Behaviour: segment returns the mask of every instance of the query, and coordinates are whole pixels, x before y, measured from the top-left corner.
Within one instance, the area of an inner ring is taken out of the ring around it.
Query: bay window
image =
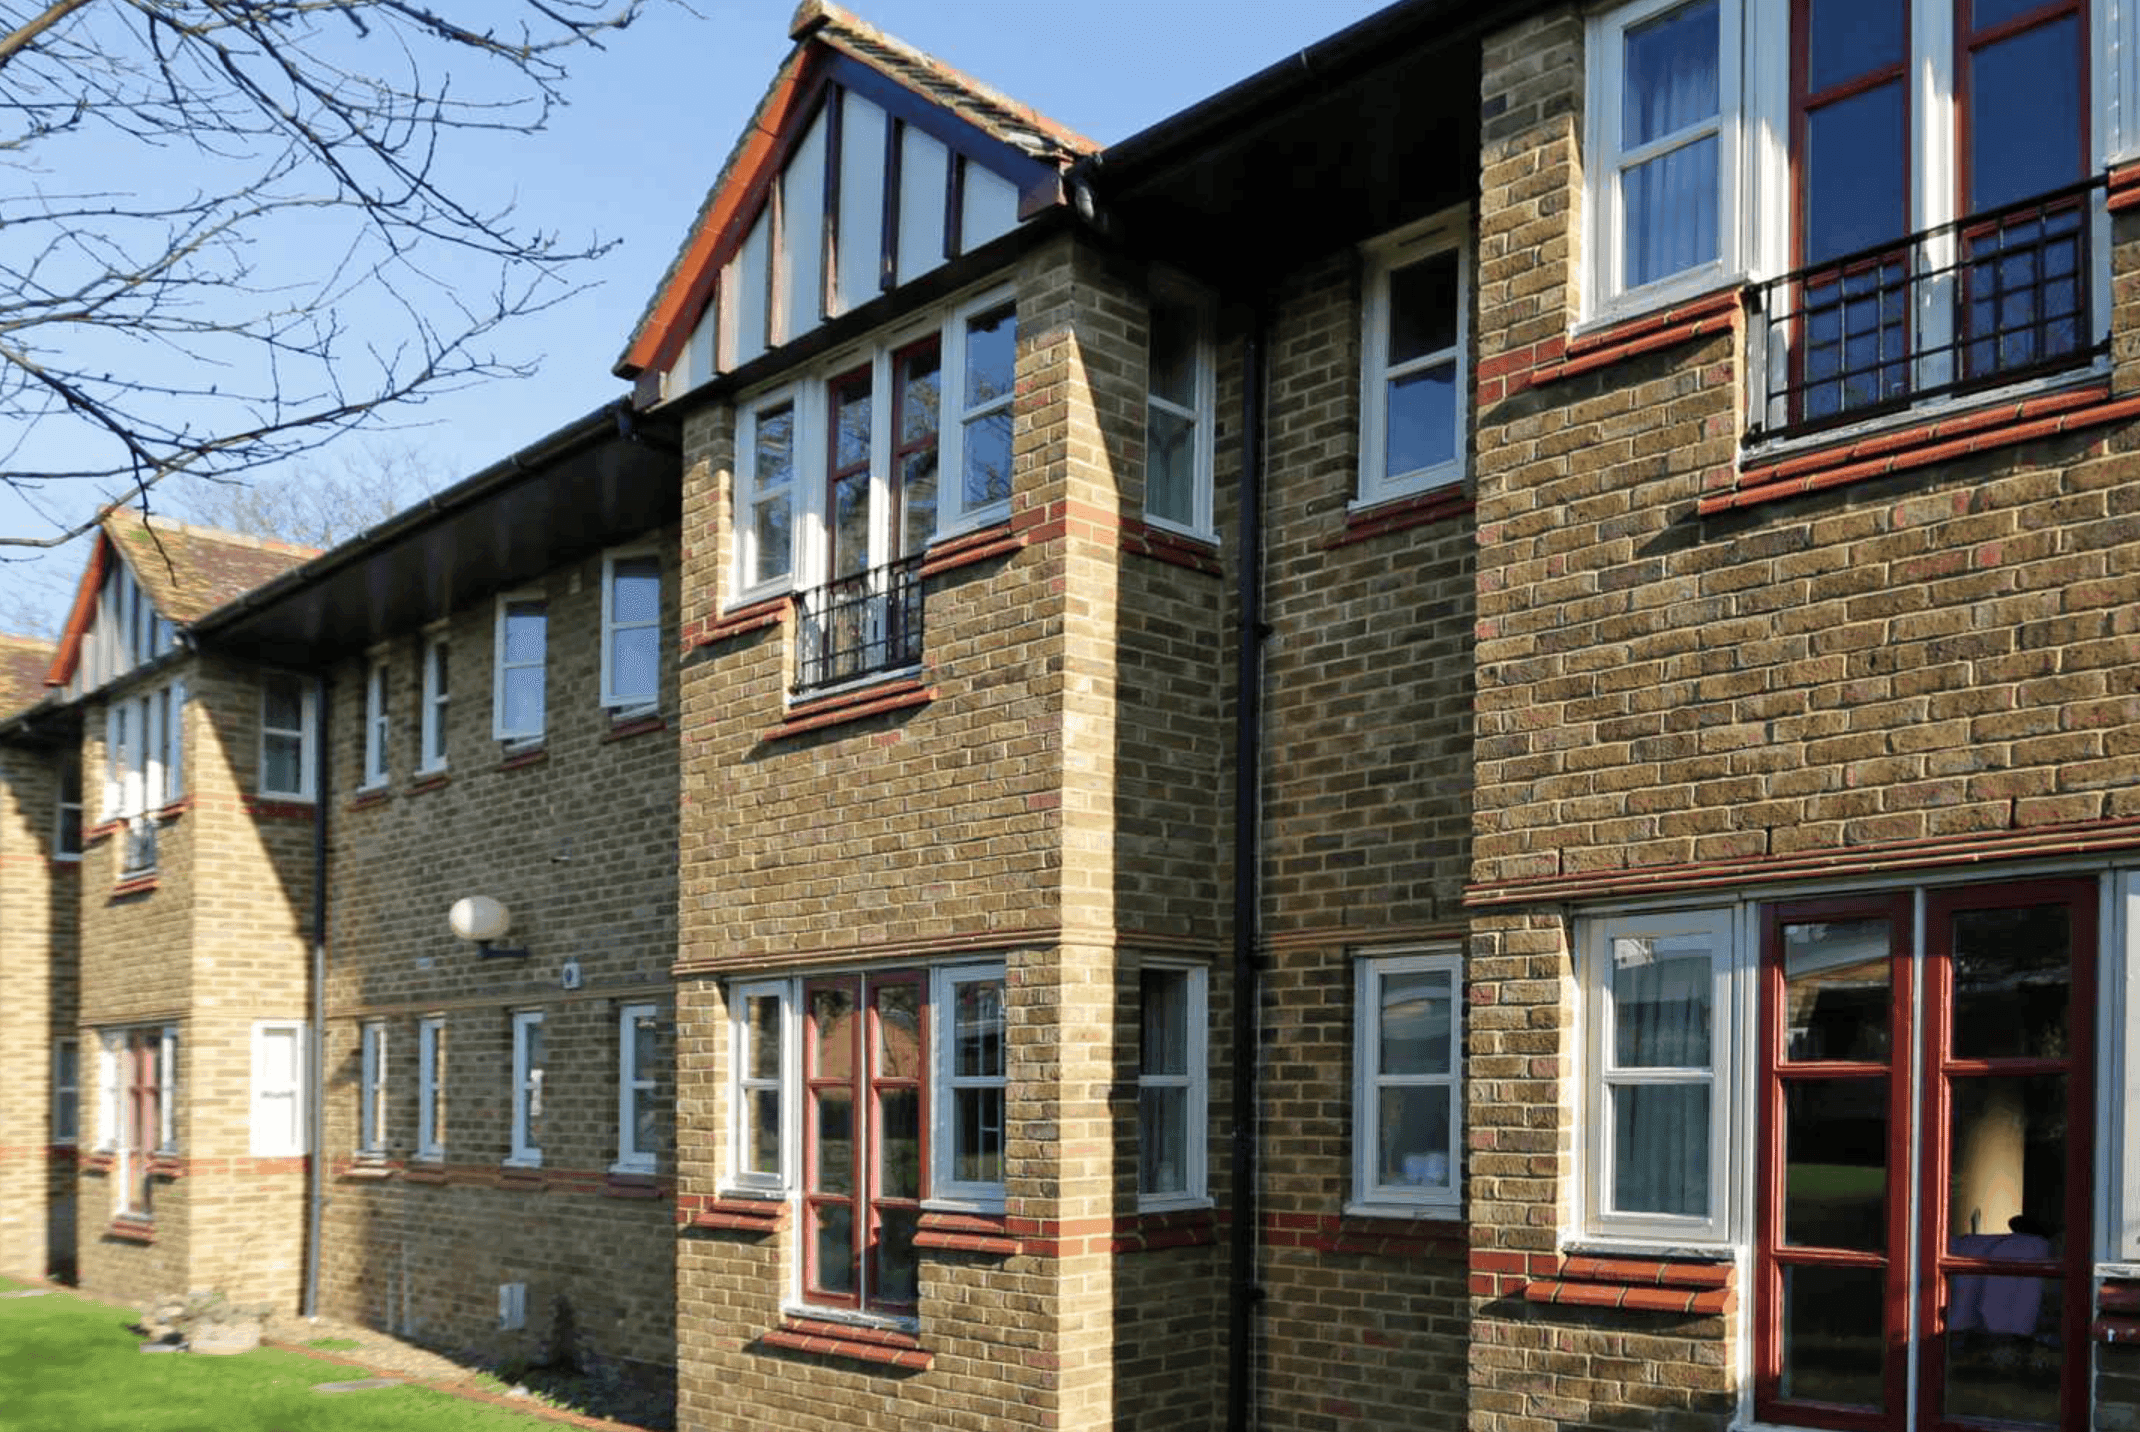
[[[849,351],[813,376],[753,395],[739,406],[732,587],[738,603],[793,591],[799,611],[796,688],[810,690],[916,665],[923,635],[919,561],[932,541],[1007,517],[1011,483],[1011,421],[1017,338],[1016,310],[1007,295],[993,292],[959,306],[934,323]]]
[[[903,1317],[913,1314],[918,1293],[917,1235],[925,1206],[991,1214],[1003,1210],[1007,1146],[1007,1008],[1002,964],[971,964],[738,982],[730,991],[730,1153],[724,1187],[739,1193],[796,1198],[802,1212],[799,1282],[804,1304]]]
[[[106,772],[103,818],[125,822],[119,846],[120,877],[129,878],[151,874],[157,869],[157,813],[184,795],[183,726],[186,692],[184,681],[176,680],[149,690],[110,701],[106,711]],[[73,804],[75,856],[79,855],[79,788],[77,782]],[[65,837],[66,796],[63,784],[61,837]]]

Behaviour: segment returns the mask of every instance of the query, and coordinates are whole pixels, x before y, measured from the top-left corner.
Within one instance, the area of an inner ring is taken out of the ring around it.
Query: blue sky
[[[573,60],[567,106],[537,135],[483,141],[448,159],[479,195],[516,201],[521,219],[565,232],[619,240],[614,250],[578,274],[592,288],[522,323],[500,345],[509,356],[540,360],[537,377],[485,385],[434,401],[404,417],[412,426],[391,437],[422,447],[432,486],[445,486],[621,393],[609,369],[724,159],[786,52],[792,7],[783,0],[694,0],[691,10],[657,0],[638,24]],[[1375,0],[1083,0],[861,0],[849,7],[867,20],[1104,143],[1118,140],[1380,8]],[[0,581],[57,612],[69,596],[84,557],[79,542],[35,562],[0,564]],[[42,531],[12,497],[0,491],[0,531]],[[83,489],[65,508],[84,516],[102,495]]]

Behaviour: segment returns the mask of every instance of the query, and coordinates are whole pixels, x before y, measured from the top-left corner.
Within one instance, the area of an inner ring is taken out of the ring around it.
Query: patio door
[[[1926,894],[1920,937],[1915,900],[1905,894],[1772,906],[1766,911],[1762,965],[1761,1145],[1756,1266],[1756,1401],[1763,1422],[1879,1432],[2080,1426],[2085,1418],[2094,1069],[2092,1049],[2096,890],[2092,880],[1964,887]]]

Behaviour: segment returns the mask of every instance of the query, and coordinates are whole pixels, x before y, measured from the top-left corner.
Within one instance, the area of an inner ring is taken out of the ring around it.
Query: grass
[[[317,1383],[355,1380],[364,1374],[284,1350],[266,1349],[235,1357],[141,1354],[131,1312],[55,1290],[50,1296],[0,1301],[0,1432],[200,1432],[371,1432],[386,1426],[401,1432],[528,1432],[540,1419],[415,1386],[323,1396],[310,1390]]]
[[[364,1345],[355,1339],[333,1337],[322,1337],[305,1342],[305,1347],[320,1351],[337,1352],[353,1351],[360,1348]]]
[[[0,1292],[20,1291],[29,1289],[38,1285],[23,1282],[0,1275]]]

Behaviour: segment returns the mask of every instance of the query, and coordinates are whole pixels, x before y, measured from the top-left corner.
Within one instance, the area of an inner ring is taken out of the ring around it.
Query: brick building
[[[2125,1427],[2140,1413],[2140,996],[2140,466],[2135,465],[2140,19],[2112,0],[1829,7],[1807,0],[1397,5],[1106,149],[815,0],[617,365],[635,398],[191,625],[203,691],[279,666],[325,682],[326,973],[309,991],[326,1034],[321,1295],[327,1307],[449,1342],[579,1331],[596,1355],[674,1367],[684,1427],[1822,1428]],[[41,820],[37,748],[75,712],[92,772],[106,715],[64,701],[8,725],[8,858]],[[655,579],[660,656],[652,702],[613,699],[620,571]],[[0,857],[0,898],[58,901],[79,877],[84,949],[113,872]],[[42,995],[0,1018],[101,1034],[87,967],[78,1018],[56,925]],[[446,906],[479,895],[512,909],[502,961],[440,933]],[[42,1142],[0,1121],[0,1178],[42,1178]]]

